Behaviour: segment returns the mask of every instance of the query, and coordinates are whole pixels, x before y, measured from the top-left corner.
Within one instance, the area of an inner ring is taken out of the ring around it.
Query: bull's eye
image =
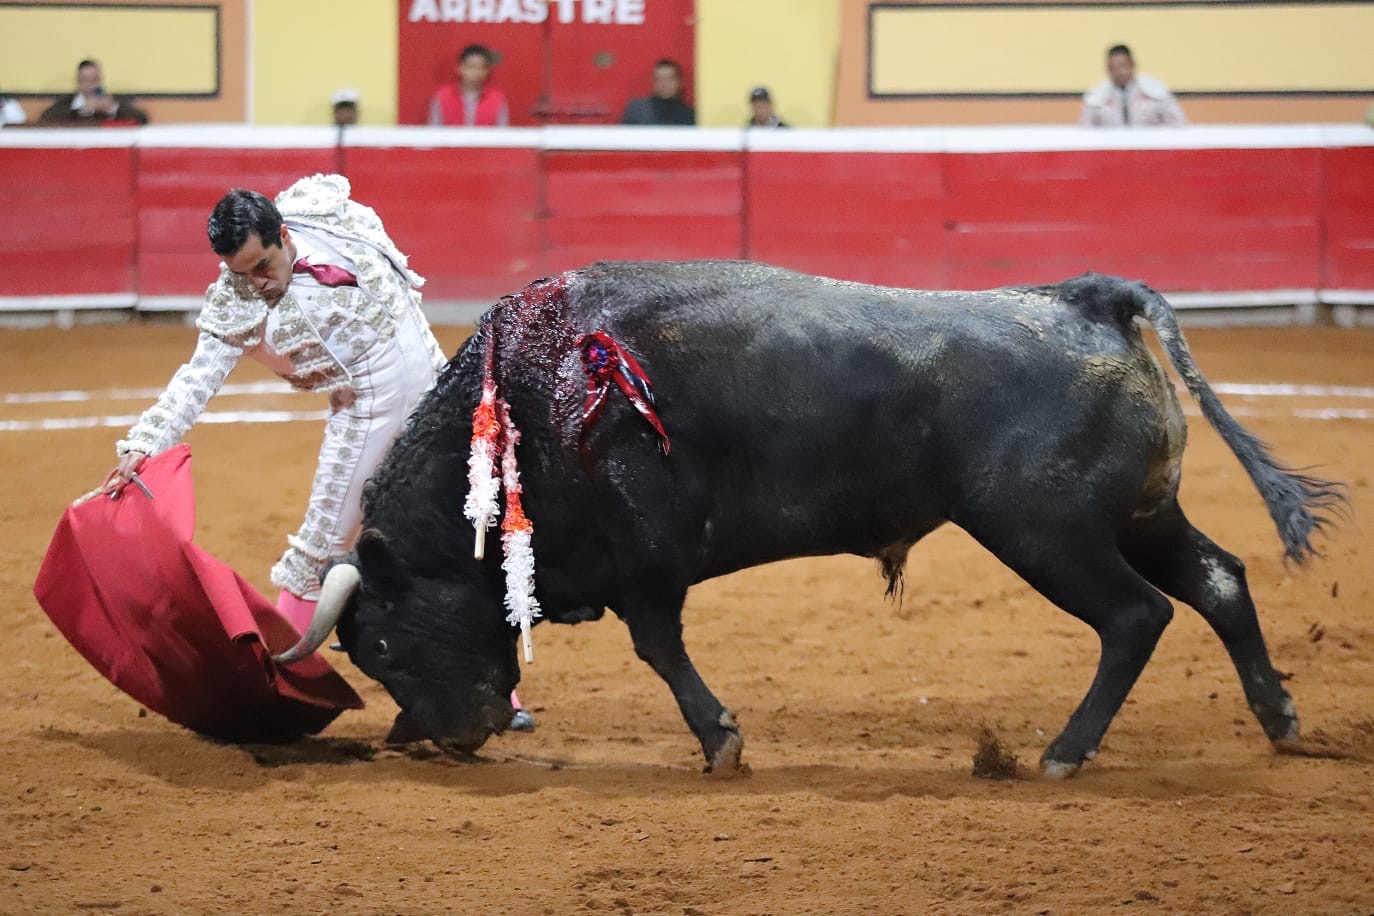
[[[390,650],[387,641],[384,639],[379,639],[374,646],[375,653],[379,656],[386,656]]]

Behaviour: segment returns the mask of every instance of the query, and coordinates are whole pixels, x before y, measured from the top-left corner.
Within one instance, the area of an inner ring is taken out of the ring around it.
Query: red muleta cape
[[[342,710],[362,708],[362,700],[319,654],[287,667],[276,666],[269,657],[295,643],[297,632],[270,602],[226,565],[193,543],[194,503],[189,447],[183,444],[145,462],[139,476],[155,497],[151,501],[137,486],[129,485],[117,500],[101,495],[67,508],[53,537],[33,588],[39,603],[65,637],[106,678],[143,705],[188,728],[216,738],[240,742],[291,740],[324,729]]]

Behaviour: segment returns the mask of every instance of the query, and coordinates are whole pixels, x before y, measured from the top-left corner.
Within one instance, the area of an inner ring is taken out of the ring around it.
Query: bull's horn
[[[361,574],[359,568],[349,563],[338,563],[331,568],[322,584],[321,594],[309,626],[298,642],[288,650],[272,658],[278,664],[289,664],[309,656],[326,640],[335,627],[349,599],[358,589],[361,583]]]

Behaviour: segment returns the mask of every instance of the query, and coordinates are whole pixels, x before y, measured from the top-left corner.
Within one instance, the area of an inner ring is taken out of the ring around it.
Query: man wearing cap
[[[360,96],[356,89],[341,89],[332,96],[333,114],[334,124],[340,128],[357,124],[359,114],[358,104]]]
[[[750,94],[751,117],[745,126],[751,128],[757,127],[768,128],[784,128],[789,126],[775,115],[769,90],[765,87],[759,86],[753,89]]]

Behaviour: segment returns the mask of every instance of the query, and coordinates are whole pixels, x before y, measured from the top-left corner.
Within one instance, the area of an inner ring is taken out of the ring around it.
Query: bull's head
[[[471,754],[493,733],[502,732],[514,714],[509,697],[519,678],[514,629],[505,622],[500,584],[488,582],[484,567],[470,560],[442,579],[412,575],[398,559],[380,532],[368,529],[359,539],[355,556],[329,568],[313,621],[297,645],[275,659],[284,664],[309,655],[335,630],[354,663],[369,676],[381,682],[401,708],[406,721],[444,749]]]

